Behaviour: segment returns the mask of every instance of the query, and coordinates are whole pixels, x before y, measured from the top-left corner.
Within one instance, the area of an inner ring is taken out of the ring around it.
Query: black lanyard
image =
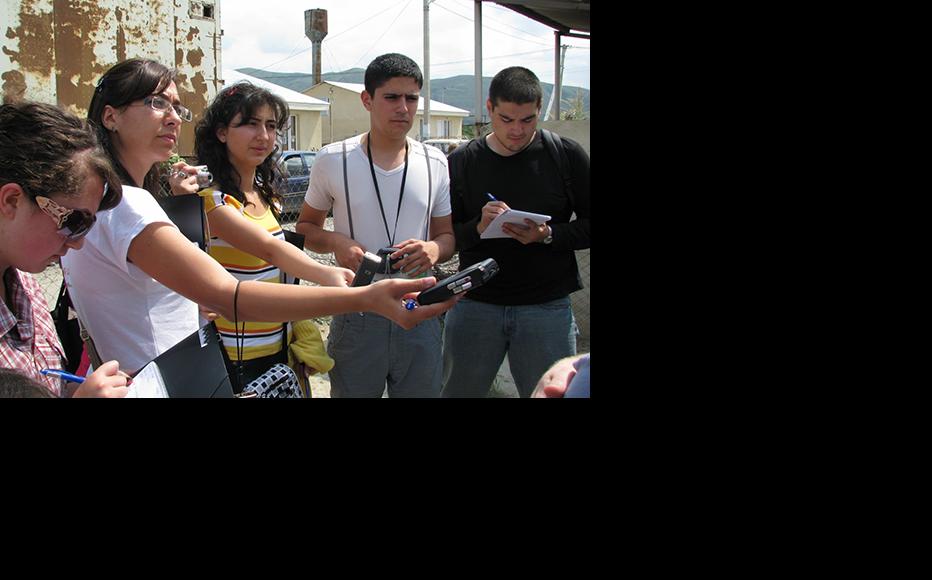
[[[367,152],[369,160],[370,169],[378,200],[383,221],[389,241],[389,246],[394,246],[394,239],[397,229],[404,192],[406,179],[408,158],[408,143],[406,138],[405,142],[405,152],[404,167],[396,215],[394,230],[390,234],[389,232],[387,220],[381,198],[380,191],[376,175],[374,169],[374,164],[371,151],[371,134],[367,136]]]

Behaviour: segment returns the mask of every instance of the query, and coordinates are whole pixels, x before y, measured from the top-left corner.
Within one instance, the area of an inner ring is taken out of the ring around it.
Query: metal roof
[[[519,13],[545,25],[565,33],[574,30],[590,33],[590,0],[533,0],[503,1],[495,0],[495,3]]]
[[[242,80],[246,80],[259,87],[266,89],[285,100],[292,110],[325,111],[330,107],[327,102],[291,90],[274,83],[231,69],[227,69],[223,71],[224,81],[224,86],[230,85]]]

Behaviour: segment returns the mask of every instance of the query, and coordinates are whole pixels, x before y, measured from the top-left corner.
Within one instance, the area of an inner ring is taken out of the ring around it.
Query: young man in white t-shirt
[[[400,259],[390,274],[377,275],[376,280],[389,276],[416,277],[430,275],[433,266],[452,257],[455,247],[450,206],[448,165],[443,152],[407,137],[416,116],[423,77],[417,63],[402,54],[385,54],[374,59],[367,67],[361,101],[370,114],[370,130],[362,135],[328,145],[319,152],[311,171],[310,182],[296,230],[305,235],[305,245],[316,252],[334,252],[338,265],[357,271],[365,252],[377,253],[382,247],[398,248],[390,257]],[[381,397],[387,386],[389,397],[439,397],[442,365],[440,324],[438,319],[427,320],[408,331],[377,314],[351,314],[334,316],[327,349],[336,366],[329,372],[333,397]],[[329,209],[333,209],[335,232],[323,229]]]

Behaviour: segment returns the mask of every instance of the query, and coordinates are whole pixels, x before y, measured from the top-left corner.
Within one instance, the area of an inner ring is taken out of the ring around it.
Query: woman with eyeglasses
[[[116,64],[101,77],[89,107],[88,118],[107,150],[123,183],[123,200],[116,208],[99,214],[97,224],[86,237],[84,251],[65,256],[62,262],[74,305],[103,358],[118,358],[126,368],[136,370],[196,330],[199,324],[197,303],[229,320],[285,322],[340,313],[374,311],[407,328],[450,309],[454,301],[407,310],[401,301],[434,284],[436,279],[388,280],[360,288],[302,286],[237,280],[216,261],[185,238],[146,189],[154,190],[159,163],[167,160],[174,150],[184,118],[191,118],[181,103],[172,70],[152,60],[133,59]]]
[[[52,105],[22,101],[0,106],[0,269],[0,367],[17,369],[46,388],[55,396],[85,396],[122,397],[126,395],[127,376],[120,372],[117,361],[106,362],[82,383],[67,383],[53,374],[42,374],[43,370],[63,369],[64,354],[42,290],[30,273],[38,273],[72,250],[82,249],[84,236],[95,227],[95,212],[115,207],[121,200],[121,186],[105,153],[100,149],[94,134],[82,120]]]

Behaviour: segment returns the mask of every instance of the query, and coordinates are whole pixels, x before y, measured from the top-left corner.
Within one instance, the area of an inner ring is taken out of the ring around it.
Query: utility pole
[[[560,107],[562,95],[562,80],[566,49],[570,48],[566,44],[561,47],[557,46],[561,49],[556,53],[555,66],[555,76],[553,88],[548,105],[541,113],[544,121],[550,119],[560,121]],[[559,44],[559,31],[555,31],[557,38]]]
[[[430,101],[431,97],[430,82],[429,31],[429,4],[436,0],[424,0],[424,32],[423,36],[424,42],[424,90],[426,94],[424,96],[424,114],[423,118],[426,127],[422,136],[422,140],[430,139]]]
[[[475,76],[475,100],[476,108],[475,115],[476,137],[480,137],[480,130],[483,123],[484,104],[485,100],[482,93],[482,4],[481,0],[474,0],[474,48],[475,54],[474,58]]]
[[[333,143],[333,94],[334,90],[332,85],[329,90],[329,119],[330,139],[329,143]]]

